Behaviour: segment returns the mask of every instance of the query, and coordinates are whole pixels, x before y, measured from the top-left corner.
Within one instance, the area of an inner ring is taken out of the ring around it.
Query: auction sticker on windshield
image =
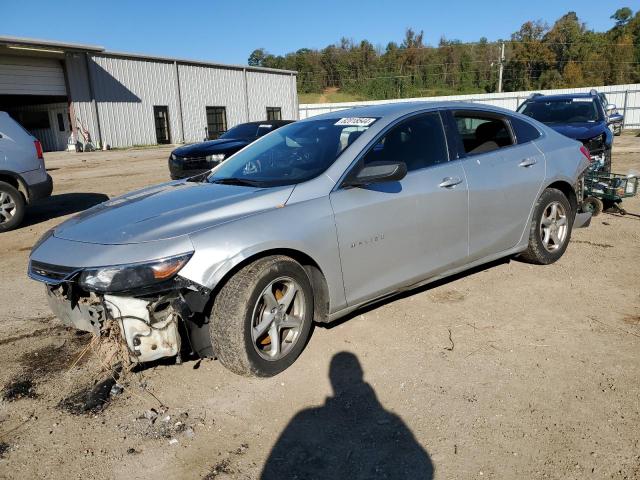
[[[377,120],[376,118],[356,117],[348,117],[346,118],[342,118],[337,122],[333,125],[340,126],[358,126],[365,127],[369,126]]]

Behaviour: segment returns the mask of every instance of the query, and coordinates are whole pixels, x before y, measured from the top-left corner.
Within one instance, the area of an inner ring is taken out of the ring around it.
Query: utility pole
[[[503,77],[503,73],[505,56],[505,46],[504,41],[501,46],[501,52],[499,62],[499,70],[498,91],[499,93],[502,92]]]

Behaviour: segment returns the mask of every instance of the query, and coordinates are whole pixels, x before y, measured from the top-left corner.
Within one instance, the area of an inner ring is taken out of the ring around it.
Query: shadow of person
[[[399,417],[383,408],[370,385],[364,382],[362,368],[356,356],[348,352],[340,352],[332,358],[329,375],[335,396],[328,398],[323,406],[300,411],[289,423],[273,448],[262,472],[261,480],[313,479],[433,479],[433,466],[428,454],[418,443],[411,432]]]

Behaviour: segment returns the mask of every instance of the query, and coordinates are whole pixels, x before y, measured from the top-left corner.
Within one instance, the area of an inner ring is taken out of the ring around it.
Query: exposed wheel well
[[[13,186],[14,188],[19,189],[20,187],[19,183],[16,178],[5,174],[0,174],[0,181],[7,183]]]
[[[293,249],[274,249],[261,252],[244,260],[233,268],[218,282],[213,291],[211,297],[213,299],[222,286],[238,271],[246,265],[266,256],[279,255],[287,256],[301,264],[307,273],[313,289],[314,299],[314,321],[323,323],[328,321],[329,304],[330,300],[327,282],[325,277],[319,266],[311,257],[304,253]]]
[[[4,182],[9,184],[18,190],[22,195],[26,204],[28,200],[28,195],[25,190],[24,186],[16,177],[2,173],[0,173],[0,181]]]
[[[561,191],[567,198],[572,208],[573,212],[577,212],[578,203],[577,202],[577,196],[574,187],[569,183],[565,181],[557,181],[547,186],[547,188],[553,188]]]

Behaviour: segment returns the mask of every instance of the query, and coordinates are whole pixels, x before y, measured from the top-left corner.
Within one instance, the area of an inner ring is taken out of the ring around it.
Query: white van
[[[26,206],[36,200],[50,196],[53,188],[52,179],[46,172],[41,143],[5,112],[0,111],[0,232],[11,230],[20,224],[24,216]]]

